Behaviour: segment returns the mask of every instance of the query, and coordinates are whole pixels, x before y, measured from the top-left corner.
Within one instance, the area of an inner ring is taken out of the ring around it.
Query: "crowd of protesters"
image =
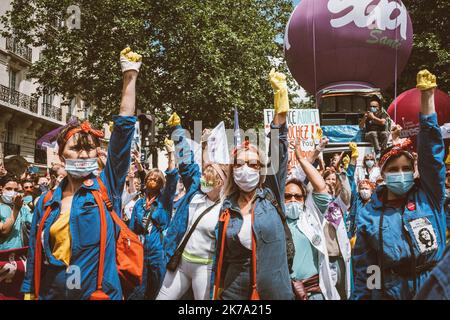
[[[119,114],[113,117],[114,124],[108,151],[99,149],[103,132],[93,129],[87,121],[68,124],[57,137],[61,164],[56,164],[43,176],[27,172],[18,178],[0,167],[0,252],[28,247],[24,280],[19,284],[24,299],[125,299],[176,300],[180,299],[215,300],[315,300],[448,298],[446,242],[450,197],[450,161],[444,161],[446,153],[434,106],[435,77],[427,71],[419,72],[417,86],[422,92],[417,154],[411,151],[411,140],[400,138],[401,128],[390,120],[377,99],[370,101],[370,109],[359,123],[375,152],[364,155],[361,164],[357,143],[349,143],[347,153],[333,154],[328,164],[323,161],[328,141],[327,137],[320,137],[313,153],[307,158],[302,157],[298,140],[295,146],[296,166],[288,154],[287,127],[286,118],[289,107],[286,79],[283,74],[272,71],[268,77],[274,91],[275,116],[271,125],[271,142],[278,152],[266,158],[265,152],[246,140],[234,148],[228,164],[205,161],[197,163],[178,114],[173,113],[168,122],[171,134],[165,143],[168,159],[167,170],[144,168],[140,155],[132,146],[135,123],[136,84],[142,57],[127,48],[120,55],[123,74],[123,89]],[[68,286],[69,266],[79,267],[80,286]],[[0,265],[0,299],[2,295],[2,282],[6,283],[9,268]],[[271,157],[279,157],[277,171],[272,166]]]

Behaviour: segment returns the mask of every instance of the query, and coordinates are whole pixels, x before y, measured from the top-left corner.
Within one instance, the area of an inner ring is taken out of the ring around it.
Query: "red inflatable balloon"
[[[416,140],[416,137],[419,130],[419,116],[421,100],[421,93],[419,89],[414,88],[403,93],[397,97],[397,106],[395,109],[395,101],[390,105],[387,112],[393,120],[403,128],[402,137],[408,137],[412,139],[415,144]],[[438,116],[438,122],[440,126],[444,125],[446,123],[450,123],[450,96],[438,89],[436,89],[435,96],[435,102],[436,112]]]
[[[412,50],[413,30],[411,20],[406,8],[400,0],[301,0],[291,16],[286,28],[284,45],[287,64],[292,75],[300,85],[312,94],[324,89],[353,89],[376,88],[384,89],[394,82],[396,67],[398,76],[405,66]]]

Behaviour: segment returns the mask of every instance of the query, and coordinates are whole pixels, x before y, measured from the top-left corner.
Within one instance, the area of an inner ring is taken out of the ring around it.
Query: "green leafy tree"
[[[439,89],[450,94],[450,21],[449,17],[450,7],[450,1],[446,0],[402,0],[407,8],[412,20],[414,32],[414,44],[411,56],[405,69],[398,79],[398,94],[415,87],[417,72],[425,68],[437,75]],[[392,85],[386,92],[385,96],[388,103],[392,103],[394,96],[394,88]]]
[[[232,125],[233,107],[239,107],[241,126],[251,128],[262,122],[262,110],[272,105],[273,97],[268,77],[271,66],[270,57],[283,57],[282,45],[276,40],[283,36],[284,29],[293,7],[291,0],[179,0],[175,1],[157,0],[12,0],[12,9],[1,18],[3,35],[14,34],[29,45],[44,47],[40,59],[34,63],[30,70],[30,77],[37,79],[42,86],[52,88],[54,92],[68,97],[79,95],[95,108],[92,118],[97,124],[110,120],[113,113],[117,112],[121,94],[121,72],[118,60],[120,51],[127,46],[143,55],[143,65],[139,75],[137,105],[142,111],[154,114],[160,124],[165,122],[172,111],[177,111],[186,127],[191,127],[194,120],[202,120],[204,127],[216,125],[220,120],[225,120],[227,125]],[[55,24],[68,18],[67,9],[71,4],[80,7],[80,29],[71,29]]]

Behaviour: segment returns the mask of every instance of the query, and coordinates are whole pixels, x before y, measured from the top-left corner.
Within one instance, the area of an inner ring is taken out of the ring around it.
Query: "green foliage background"
[[[98,124],[111,119],[111,115],[117,112],[120,101],[122,80],[118,58],[120,50],[129,45],[144,56],[144,62],[139,76],[137,105],[142,111],[155,114],[160,124],[164,123],[172,111],[177,111],[186,127],[191,128],[194,120],[202,120],[204,127],[216,125],[222,119],[228,127],[232,125],[234,106],[239,108],[241,125],[244,129],[261,126],[262,110],[271,107],[273,96],[267,77],[274,60],[283,58],[282,40],[285,26],[293,9],[291,0],[101,0],[12,0],[12,9],[0,19],[4,36],[13,33],[30,45],[43,47],[41,58],[33,64],[29,76],[38,80],[42,87],[52,88],[54,92],[69,97],[78,94],[96,109],[91,119]],[[398,82],[398,93],[414,87],[416,72],[424,67],[437,74],[440,88],[450,93],[450,0],[404,0],[412,19],[414,28],[414,48],[409,62]],[[73,30],[55,26],[56,18],[63,22],[67,17],[66,8],[74,4],[81,8],[81,30]],[[386,102],[390,103],[395,95],[392,85],[385,93]],[[293,107],[312,107],[313,101],[299,104],[292,103]],[[278,69],[289,74],[284,63]],[[290,78],[290,85],[295,82]]]
[[[227,125],[232,125],[234,106],[240,109],[240,122],[249,128],[261,123],[263,109],[271,106],[273,97],[268,78],[271,65],[269,57],[283,57],[282,45],[277,39],[282,38],[286,24],[293,7],[291,0],[179,0],[175,1],[159,0],[14,0],[12,10],[2,17],[3,30],[14,34],[30,45],[45,47],[40,60],[34,63],[30,71],[30,76],[38,80],[40,84],[68,97],[78,94],[95,107],[92,119],[98,124],[111,119],[111,115],[117,112],[120,101],[122,80],[119,62],[119,52],[127,45],[143,55],[143,65],[139,75],[137,105],[141,110],[155,114],[160,123],[164,123],[172,111],[177,111],[186,127],[192,127],[194,120],[203,120],[203,127],[216,125],[220,120],[225,120]],[[63,27],[55,28],[55,18],[66,19],[68,5],[79,5],[81,12],[81,30],[69,30]]]

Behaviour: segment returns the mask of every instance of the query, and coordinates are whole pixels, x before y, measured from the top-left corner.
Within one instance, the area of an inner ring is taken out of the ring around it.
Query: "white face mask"
[[[372,192],[370,190],[364,189],[359,192],[362,199],[366,201],[367,200],[371,197]]]
[[[370,168],[374,167],[375,162],[372,160],[366,160],[366,161],[365,163],[368,168]]]
[[[240,167],[241,168],[234,169],[233,173],[233,177],[235,182],[241,190],[245,192],[250,192],[257,188],[260,178],[259,170],[256,170],[249,167],[246,164]]]
[[[65,167],[66,172],[75,178],[82,178],[86,177],[98,170],[98,165],[97,158],[91,158],[89,159],[65,159],[66,162]]]
[[[3,202],[7,204],[11,204],[12,203],[14,198],[17,194],[17,192],[13,190],[4,191],[2,194],[2,198]]]

